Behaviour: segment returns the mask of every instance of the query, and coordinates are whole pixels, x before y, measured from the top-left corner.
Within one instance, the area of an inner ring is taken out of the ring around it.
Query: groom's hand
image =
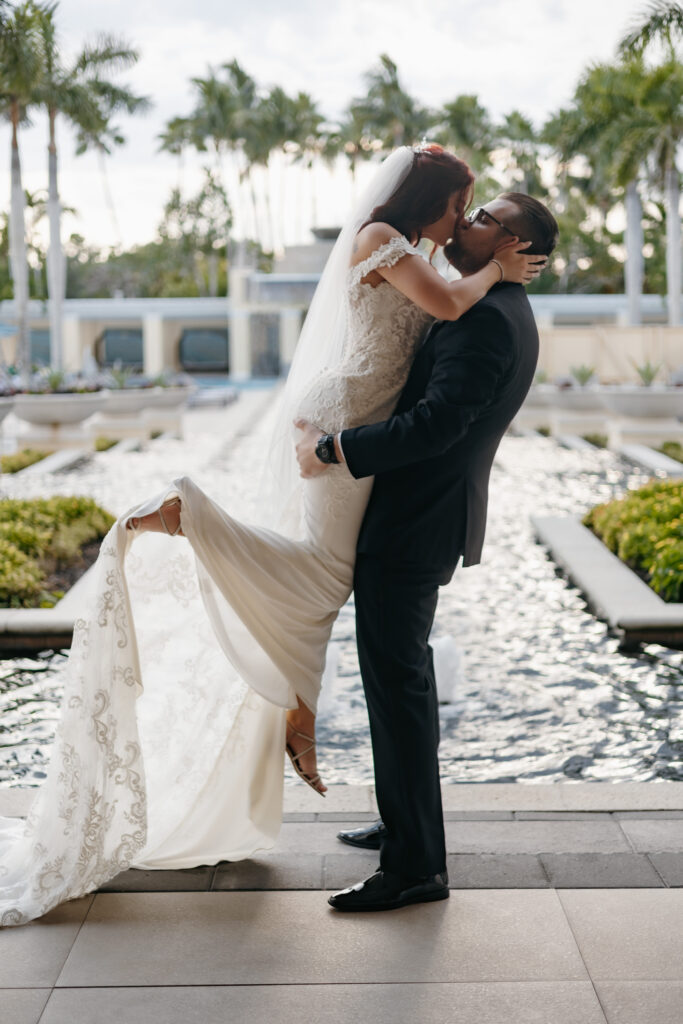
[[[299,419],[294,422],[296,428],[302,431],[302,435],[296,445],[296,454],[300,469],[300,475],[304,478],[310,478],[320,475],[328,469],[328,465],[324,463],[316,456],[315,451],[317,443],[324,431],[303,419]]]

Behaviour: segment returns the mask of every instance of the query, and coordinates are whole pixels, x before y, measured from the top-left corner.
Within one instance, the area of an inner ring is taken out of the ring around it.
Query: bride
[[[443,247],[466,212],[474,179],[466,164],[437,146],[398,149],[384,163],[338,239],[313,300],[285,388],[270,454],[269,526],[245,525],[228,514],[187,477],[175,480],[161,495],[121,516],[103,542],[87,614],[76,623],[50,767],[27,821],[0,818],[0,925],[20,924],[39,916],[58,903],[92,891],[128,867],[179,868],[242,859],[274,845],[281,818],[284,749],[298,774],[323,796],[326,789],[315,768],[314,722],[327,645],[335,618],[351,592],[356,540],[373,481],[354,480],[343,465],[306,482],[298,478],[292,422],[299,417],[320,426],[321,434],[385,419],[392,412],[424,333],[432,318],[457,319],[501,279],[526,283],[539,273],[538,257],[526,257],[517,239],[499,250],[486,267],[464,280],[447,283],[414,248],[421,237]],[[124,563],[132,540],[141,533],[180,534],[188,539],[196,560],[196,574],[158,538],[135,560],[129,586]]]

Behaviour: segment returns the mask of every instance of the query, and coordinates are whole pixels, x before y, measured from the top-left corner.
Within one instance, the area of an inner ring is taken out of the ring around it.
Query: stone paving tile
[[[539,858],[528,854],[511,854],[506,856],[494,854],[449,854],[447,860],[450,889],[520,889],[531,888],[540,889],[549,887],[548,879]]]
[[[349,853],[334,855],[329,855],[324,858],[324,866],[323,883],[325,889],[335,891],[355,884],[371,875],[378,869],[379,861],[379,851],[370,851],[354,850],[349,847]]]
[[[467,810],[596,811],[600,812],[673,809],[683,811],[683,787],[675,782],[637,783],[562,782],[550,784],[499,783],[476,783],[446,784],[441,787],[444,810]]]
[[[42,1013],[51,991],[49,988],[39,989],[0,989],[0,1020],[5,1024],[38,1024]]]
[[[358,823],[345,819],[341,822],[333,821],[323,821],[317,822],[313,825],[294,822],[283,824],[277,843],[277,852],[290,854],[313,853],[322,855],[343,850],[344,846],[336,837],[338,832],[347,824],[349,828],[357,827]]]
[[[628,852],[630,848],[617,823],[612,821],[553,821],[530,821],[494,822],[478,821],[446,823],[447,848],[449,852],[468,853],[486,852],[502,854],[514,853],[569,852]]]
[[[355,813],[360,811],[376,813],[373,788],[368,785],[329,785],[325,799],[298,780],[297,783],[290,785],[286,784],[284,790],[284,812],[342,812],[347,811]]]
[[[19,988],[36,989],[54,985],[94,898],[89,896],[60,905],[38,920],[23,926],[3,929],[0,933],[0,988]]]
[[[565,910],[586,966],[593,980],[664,981],[683,981],[683,930],[680,925],[683,914],[683,889],[655,889],[607,890],[557,890],[556,894]]]
[[[683,982],[660,981],[655,982],[639,981],[598,981],[595,986],[609,1024],[680,1024],[683,1019]]]
[[[354,1021],[371,1021],[375,1024],[421,1024],[446,1022],[455,1024],[548,1024],[606,1024],[590,982],[522,982],[441,984],[297,985],[127,988],[123,989],[73,989],[55,990],[40,1024],[202,1024],[223,1024],[227,1021],[247,1021],[251,1024],[344,1024]]]
[[[369,823],[378,820],[378,815],[376,811],[359,812],[323,812],[319,813],[316,817],[318,821],[323,821],[343,823],[348,823],[350,828],[361,823]]]
[[[657,810],[649,811],[641,810],[639,811],[622,811],[614,812],[614,817],[619,820],[640,819],[648,820],[657,819],[663,819],[676,820],[683,819],[683,811],[671,810]]]
[[[516,811],[514,814],[514,820],[536,820],[559,821],[599,821],[604,820],[608,821],[612,820],[612,815],[607,812],[594,812],[590,811],[582,812],[578,811],[570,812],[526,811]]]
[[[283,814],[283,822],[315,822],[319,817],[313,812],[287,812]]]
[[[589,979],[556,892],[550,891],[462,891],[449,901],[404,908],[386,915],[336,914],[317,893],[252,892],[173,894],[98,894],[57,982],[58,987],[166,985],[171,977],[177,985],[330,984],[497,981],[585,981]]]
[[[211,883],[214,871],[213,867],[204,866],[196,868],[179,870],[143,870],[131,869],[121,873],[100,888],[98,892],[140,892],[157,891],[161,892],[188,891],[208,891],[211,887]]]
[[[213,891],[256,890],[319,890],[323,888],[323,856],[318,854],[287,854],[279,853],[263,855],[237,862],[223,862],[216,867],[213,883]]]
[[[663,852],[661,853],[650,853],[649,858],[655,869],[660,875],[667,886],[674,887],[679,887],[683,886],[683,853],[671,853]]]
[[[444,811],[444,821],[466,821],[470,820],[493,821],[503,820],[507,821],[515,819],[512,811]]]
[[[642,852],[683,852],[683,820],[637,819],[627,819],[620,822],[621,827],[637,851]]]
[[[664,884],[646,856],[630,853],[597,854],[593,853],[570,853],[568,854],[541,854],[541,860],[547,872],[551,885],[558,888],[621,888],[660,887]]]

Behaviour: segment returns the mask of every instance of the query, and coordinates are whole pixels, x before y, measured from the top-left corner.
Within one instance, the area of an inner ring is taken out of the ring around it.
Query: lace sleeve
[[[393,267],[404,255],[420,255],[418,251],[413,247],[403,235],[396,235],[373,251],[367,258],[351,268],[350,273],[350,284],[357,284],[372,271],[380,267]]]

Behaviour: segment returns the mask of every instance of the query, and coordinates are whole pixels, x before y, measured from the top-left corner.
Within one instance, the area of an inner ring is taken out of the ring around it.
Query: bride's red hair
[[[458,191],[463,194],[463,211],[470,205],[473,189],[474,175],[466,163],[436,144],[429,144],[417,148],[414,153],[412,165],[406,177],[386,202],[374,209],[367,223],[385,222],[410,239],[418,242],[422,235],[422,229],[440,219],[446,211],[449,198]]]

